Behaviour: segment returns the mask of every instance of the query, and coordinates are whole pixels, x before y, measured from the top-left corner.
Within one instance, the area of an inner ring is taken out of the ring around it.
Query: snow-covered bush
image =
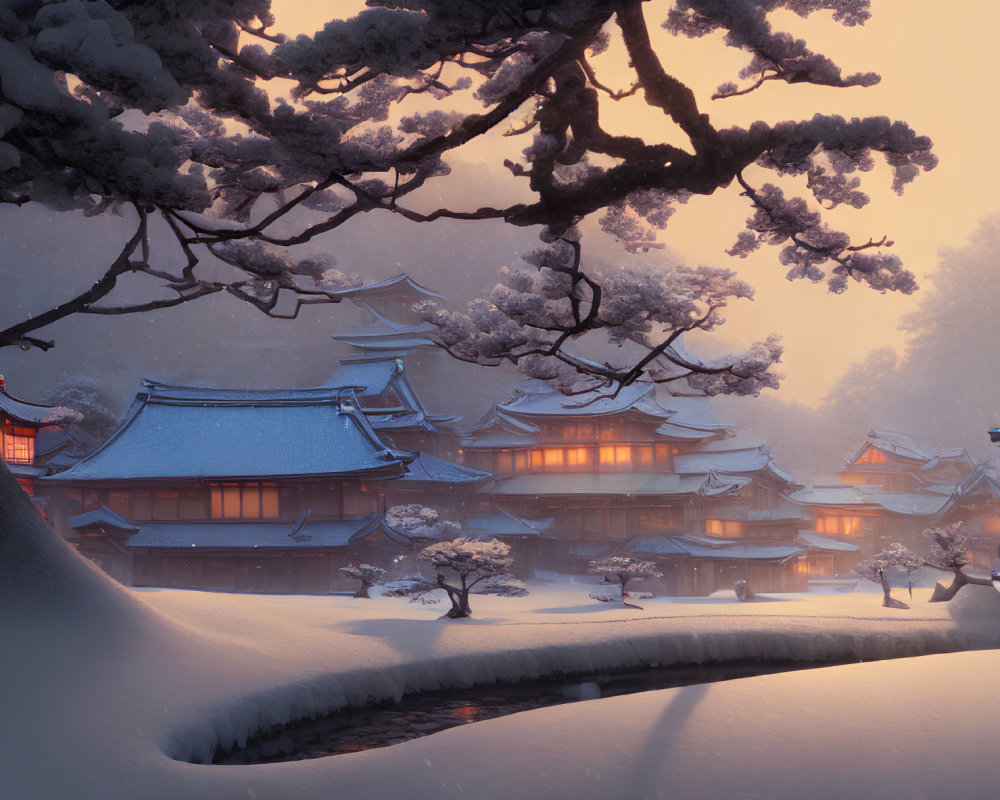
[[[344,574],[348,577],[360,580],[361,584],[360,588],[354,593],[354,598],[369,598],[369,591],[372,586],[382,583],[387,571],[383,568],[364,563],[356,565],[352,563],[344,567],[340,567],[338,571]]]
[[[436,543],[423,549],[419,555],[420,559],[428,563],[434,568],[435,576],[433,580],[411,576],[411,580],[393,593],[421,599],[436,589],[445,590],[451,602],[451,608],[445,615],[450,618],[462,618],[472,615],[469,599],[470,593],[491,594],[508,597],[515,597],[527,594],[527,587],[509,573],[513,561],[509,546],[496,539],[485,542],[460,537],[452,541]]]
[[[442,519],[439,512],[435,509],[417,504],[394,505],[387,509],[385,516],[386,524],[394,530],[412,541],[431,541],[453,538],[460,530],[459,523]]]
[[[629,598],[626,587],[629,582],[640,582],[647,579],[662,577],[661,573],[653,562],[638,559],[631,557],[615,555],[589,562],[588,572],[600,577],[603,583],[619,586],[620,598],[612,598],[599,592],[591,592],[590,597],[605,602],[615,602],[619,599],[624,605],[634,608],[642,608],[628,602]]]

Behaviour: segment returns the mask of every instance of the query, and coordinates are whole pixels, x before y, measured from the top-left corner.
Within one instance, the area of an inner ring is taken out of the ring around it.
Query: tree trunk
[[[954,569],[954,578],[951,584],[947,588],[938,581],[935,585],[934,591],[929,602],[944,602],[952,599],[962,587],[968,584],[986,586],[992,586],[992,581],[988,578],[966,574],[959,568]]]
[[[886,574],[884,569],[879,569],[879,574],[884,594],[882,607],[902,609],[910,609],[909,605],[903,602],[891,597],[891,588]]]
[[[447,590],[452,607],[445,616],[452,619],[465,618],[471,616],[471,610],[468,599],[469,594],[468,590],[459,591],[455,590]]]
[[[361,586],[355,593],[353,598],[362,599],[370,599],[369,590],[373,584],[369,582],[362,580]]]

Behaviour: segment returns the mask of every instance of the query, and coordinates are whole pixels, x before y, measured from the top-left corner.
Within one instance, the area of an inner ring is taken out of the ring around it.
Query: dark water
[[[388,746],[457,726],[537,708],[564,703],[666,688],[832,665],[828,663],[777,661],[740,661],[715,664],[643,669],[586,676],[509,684],[495,684],[464,689],[409,695],[394,704],[340,712],[312,720],[294,722],[254,738],[243,748],[216,754],[213,764],[255,764],[316,758]]]

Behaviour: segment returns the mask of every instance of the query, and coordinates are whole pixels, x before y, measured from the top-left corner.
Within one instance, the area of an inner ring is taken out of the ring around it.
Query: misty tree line
[[[995,452],[985,431],[1000,424],[1000,370],[993,369],[991,356],[1000,338],[1000,284],[994,278],[1000,243],[1000,216],[984,218],[968,243],[942,251],[929,284],[921,289],[918,308],[902,322],[907,336],[906,350],[901,353],[890,347],[876,347],[864,361],[854,364],[838,379],[819,407],[814,409],[778,395],[763,395],[752,403],[724,403],[722,412],[737,424],[751,429],[770,443],[785,468],[802,475],[831,475],[843,467],[846,460],[871,429],[884,428],[909,433],[919,445],[934,447],[966,447],[974,458],[992,458]]]

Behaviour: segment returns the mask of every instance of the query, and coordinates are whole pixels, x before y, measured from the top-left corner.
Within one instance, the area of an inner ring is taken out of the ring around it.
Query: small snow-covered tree
[[[387,571],[383,568],[364,563],[356,565],[352,563],[344,567],[340,567],[338,571],[345,574],[348,577],[360,580],[361,584],[360,588],[355,592],[354,597],[367,599],[370,597],[369,592],[372,586],[382,583]]]
[[[399,591],[417,598],[437,589],[445,590],[452,606],[445,616],[453,619],[468,617],[472,613],[468,598],[474,589],[476,594],[494,594],[507,597],[527,595],[527,587],[509,573],[514,559],[510,554],[510,546],[495,539],[485,542],[460,537],[451,541],[433,544],[423,549],[419,555],[420,559],[431,565],[435,572],[434,580],[418,579]]]
[[[80,375],[60,381],[42,396],[42,402],[71,409],[81,413],[81,419],[77,422],[63,426],[80,446],[90,448],[101,442],[114,428],[117,422],[117,416],[108,406],[100,383],[91,377]]]
[[[600,577],[603,583],[619,586],[620,595],[619,600],[626,606],[633,608],[641,609],[641,607],[630,603],[626,587],[629,582],[639,582],[653,578],[662,577],[662,573],[653,562],[625,556],[616,555],[589,562],[588,572]],[[591,598],[606,602],[612,602],[616,599],[595,591],[590,594]]]
[[[906,571],[912,599],[912,584],[910,580],[912,572],[924,564],[924,560],[899,543],[894,543],[879,553],[861,562],[855,567],[854,572],[861,577],[881,585],[883,592],[883,607],[905,609],[910,608],[907,604],[891,596],[891,585],[888,572],[891,567],[900,567]]]
[[[971,575],[963,570],[971,563],[968,553],[970,545],[969,538],[965,531],[963,522],[956,522],[942,527],[930,527],[923,532],[930,541],[931,559],[925,562],[929,566],[953,573],[952,583],[946,587],[937,581],[930,602],[941,602],[951,600],[962,587],[969,584],[987,586],[992,586],[991,578]]]

